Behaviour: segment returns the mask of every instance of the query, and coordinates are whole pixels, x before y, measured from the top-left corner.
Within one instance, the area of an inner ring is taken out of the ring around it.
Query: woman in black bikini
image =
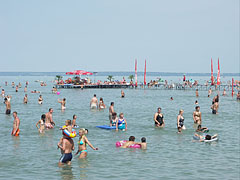
[[[183,128],[184,129],[185,129],[184,122],[183,112],[185,111],[181,110],[180,109],[179,114],[177,117],[177,125],[178,133],[181,133]]]

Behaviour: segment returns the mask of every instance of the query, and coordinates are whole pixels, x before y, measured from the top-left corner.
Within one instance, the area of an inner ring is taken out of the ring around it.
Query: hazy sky
[[[46,71],[69,71],[80,69],[91,71],[134,71],[134,61],[137,57],[139,71],[144,71],[144,60],[147,59],[147,71],[156,72],[210,72],[210,61],[212,56],[214,63],[214,72],[217,72],[217,58],[220,57],[221,72],[239,72],[240,67],[239,58],[239,0],[82,0],[63,1],[59,0],[0,0],[0,71],[35,71],[39,72]]]

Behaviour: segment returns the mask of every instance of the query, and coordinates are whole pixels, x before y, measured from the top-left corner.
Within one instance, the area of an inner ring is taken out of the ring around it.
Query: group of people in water
[[[63,135],[59,141],[57,145],[61,150],[62,155],[59,161],[60,165],[65,163],[70,164],[72,157],[72,152],[75,148],[74,147],[74,142],[72,138],[64,134],[64,129],[71,133],[72,132],[79,127],[76,123],[77,116],[73,115],[73,120],[66,120],[65,126],[60,128]],[[114,102],[111,102],[109,109],[109,127],[115,127],[116,131],[121,130],[125,131],[128,127],[127,122],[122,111],[118,116],[114,109]],[[81,127],[78,133],[79,138],[77,142],[78,149],[75,155],[79,154],[79,158],[85,158],[87,155],[87,145],[91,147],[94,150],[99,150],[91,144],[86,135],[88,134],[88,130]],[[196,127],[196,132],[195,136],[200,138],[198,139],[201,141],[205,139],[209,140],[216,137],[217,135],[212,136],[208,135],[203,136],[196,133],[205,133],[209,131],[207,127],[202,127],[202,115],[200,111],[200,106],[197,106],[198,102],[196,100],[195,104],[197,105],[193,114],[193,120]],[[40,120],[36,123],[39,133],[44,133],[46,129],[53,129],[55,125],[52,115],[54,110],[50,107],[49,110],[46,114],[42,114]],[[147,148],[146,138],[144,137],[141,138],[141,142],[135,142],[135,136],[130,136],[128,141],[122,142],[122,148],[126,148],[130,147],[135,144],[139,144],[142,150]],[[165,125],[164,116],[161,111],[161,107],[157,107],[157,111],[154,115],[154,123],[156,127],[163,128]],[[105,106],[102,96],[99,101],[99,103],[96,94],[95,93],[90,102],[90,108],[93,109],[100,109],[98,110],[106,109],[106,104]],[[13,113],[14,120],[13,123],[13,127],[11,135],[15,136],[19,136],[20,132],[20,119],[18,118],[18,114],[15,110]],[[184,123],[184,119],[183,114],[184,112],[181,108],[177,117],[177,133],[181,133],[185,128]],[[5,91],[3,88],[1,94],[4,99],[4,102],[6,106],[6,114],[11,114],[11,96],[5,96]],[[217,114],[219,106],[219,94],[214,96],[211,107],[213,114]],[[66,109],[66,98],[58,99],[58,101],[61,105],[61,109],[64,110]],[[43,104],[43,99],[42,95],[39,95],[38,102],[39,105]],[[23,99],[24,104],[28,104],[28,97],[26,93]],[[20,83],[16,87],[16,93],[21,87]],[[212,92],[211,87],[208,92],[208,96],[209,98]],[[28,81],[26,85],[23,92],[27,92]],[[125,94],[123,90],[121,92],[121,97],[124,98]],[[237,99],[240,100],[240,92],[237,93]],[[196,90],[196,97],[199,97],[198,90]],[[57,93],[57,90],[53,89],[53,93]],[[12,83],[12,87],[14,87],[14,83]],[[170,100],[173,100],[172,96]],[[7,85],[7,83],[4,84]]]

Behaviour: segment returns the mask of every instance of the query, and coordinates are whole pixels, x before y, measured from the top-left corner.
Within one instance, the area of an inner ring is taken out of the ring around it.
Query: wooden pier
[[[59,89],[70,89],[74,88],[87,89],[128,89],[126,88],[135,89],[139,89],[166,90],[194,90],[194,92],[197,88],[200,91],[207,91],[211,88],[213,90],[219,90],[223,91],[224,89],[227,91],[231,91],[232,89],[232,85],[221,85],[217,86],[205,85],[196,85],[189,87],[191,86],[185,86],[182,84],[175,83],[170,85],[161,84],[157,84],[149,86],[141,84],[137,87],[133,86],[135,85],[125,84],[108,84],[90,85],[84,85],[62,84],[56,84],[55,87]],[[234,86],[234,90],[237,90],[237,88],[238,87]]]

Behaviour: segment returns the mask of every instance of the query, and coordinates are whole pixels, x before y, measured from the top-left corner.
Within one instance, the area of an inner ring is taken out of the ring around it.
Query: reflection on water
[[[72,180],[74,177],[72,170],[72,166],[70,165],[71,166],[67,165],[63,165],[65,166],[60,167],[60,171],[59,171],[61,176],[63,180]]]
[[[20,137],[19,139],[20,136],[15,137],[17,136],[12,136],[13,142],[13,148],[15,152],[17,152],[19,148],[20,144]]]
[[[80,179],[84,179],[87,178],[87,173],[88,175],[87,171],[88,172],[87,168],[89,167],[89,160],[88,162],[87,158],[83,158],[85,159],[78,159],[78,165],[80,172]]]

